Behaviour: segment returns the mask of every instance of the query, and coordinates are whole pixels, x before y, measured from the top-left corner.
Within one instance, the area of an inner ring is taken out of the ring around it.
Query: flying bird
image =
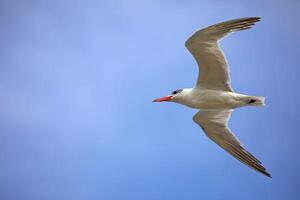
[[[153,100],[153,102],[174,102],[196,109],[200,109],[193,117],[193,121],[199,125],[207,136],[218,145],[237,159],[248,166],[261,173],[269,177],[272,177],[263,166],[261,162],[245,149],[237,138],[232,132],[228,126],[228,122],[233,111],[233,109],[244,106],[264,106],[265,97],[246,95],[234,92],[231,86],[229,67],[221,48],[219,46],[219,41],[226,36],[233,32],[243,30],[250,29],[256,22],[260,21],[260,17],[243,18],[235,19],[216,24],[200,30],[194,33],[185,43],[186,47],[195,59],[199,68],[198,80],[193,88],[182,89],[178,89],[174,91],[169,95]]]

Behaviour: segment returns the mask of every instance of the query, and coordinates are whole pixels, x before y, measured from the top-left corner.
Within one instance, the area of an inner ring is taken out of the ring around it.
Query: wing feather
[[[247,18],[234,19],[224,22],[210,26],[206,28],[200,30],[193,34],[185,43],[185,45],[190,52],[198,63],[199,71],[198,79],[195,88],[203,87],[209,89],[229,91],[233,91],[230,80],[229,69],[226,59],[219,45],[219,41],[228,34],[235,31],[250,29],[252,25],[253,25],[261,19],[258,17],[251,17]]]
[[[243,163],[257,171],[271,178],[271,176],[262,165],[260,161],[252,155],[252,154],[242,147],[242,145],[239,141],[234,135],[228,127],[227,124],[233,110],[206,110],[204,111],[200,111],[192,118],[203,130],[207,136],[222,148]]]

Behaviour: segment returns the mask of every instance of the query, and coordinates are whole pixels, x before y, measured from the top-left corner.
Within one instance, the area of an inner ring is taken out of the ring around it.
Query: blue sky
[[[69,0],[51,1],[0,1],[1,66],[0,71],[0,200],[62,200],[66,199],[81,200],[124,200],[231,199],[299,199],[300,172],[299,139],[300,117],[298,112],[299,98],[300,29],[298,25],[300,17],[298,1],[177,1],[115,1],[73,1]],[[266,96],[268,106],[264,108],[247,107],[235,110],[229,125],[248,150],[261,159],[273,178],[269,179],[242,165],[208,139],[191,119],[196,111],[174,104],[153,104],[151,100],[179,88],[192,87],[197,77],[196,63],[184,47],[184,41],[195,31],[202,27],[226,20],[246,16],[262,16],[262,21],[253,29],[233,34],[221,43],[230,64],[233,89],[241,93]]]

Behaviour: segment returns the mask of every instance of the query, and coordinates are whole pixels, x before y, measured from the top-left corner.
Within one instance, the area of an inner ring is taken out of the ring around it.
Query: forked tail
[[[250,98],[248,102],[248,105],[253,106],[265,106],[265,97],[257,96],[249,96]]]

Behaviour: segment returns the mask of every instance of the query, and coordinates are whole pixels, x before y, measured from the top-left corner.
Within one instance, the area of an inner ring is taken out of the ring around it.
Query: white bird
[[[260,21],[260,17],[250,17],[246,18],[235,19],[216,24],[200,30],[193,34],[184,44],[198,63],[199,71],[198,79],[194,88],[182,89],[175,90],[169,95],[153,100],[153,102],[174,102],[185,105],[192,108],[201,109],[193,116],[193,121],[198,124],[209,138],[233,156],[243,163],[263,174],[271,178],[271,176],[262,165],[261,162],[245,149],[228,127],[228,121],[234,108],[245,106],[264,106],[265,97],[252,96],[235,93],[231,87],[229,71],[229,67],[220,47],[218,42],[227,35],[235,31],[250,29],[256,22]]]

